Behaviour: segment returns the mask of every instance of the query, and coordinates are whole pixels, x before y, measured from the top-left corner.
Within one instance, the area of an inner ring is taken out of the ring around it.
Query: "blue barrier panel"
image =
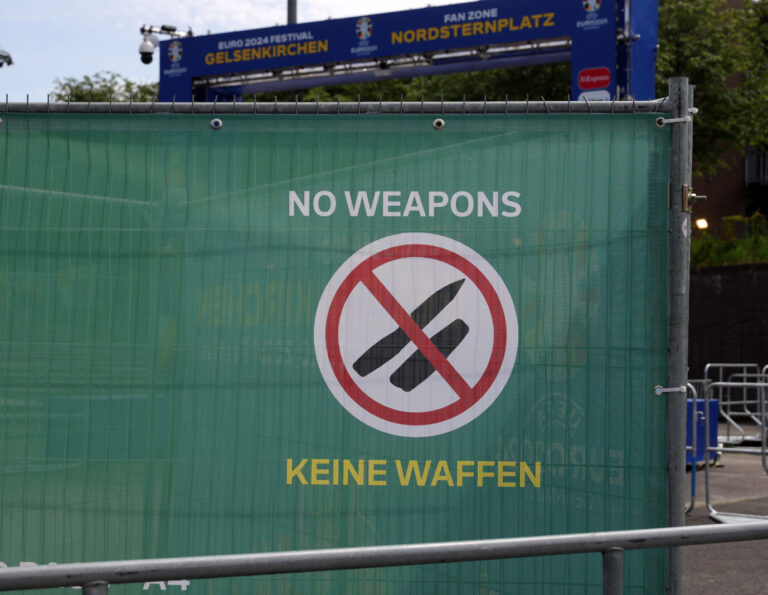
[[[696,399],[696,418],[695,422],[696,434],[696,444],[695,453],[691,450],[686,451],[686,464],[693,464],[694,461],[698,463],[706,460],[706,450],[707,444],[706,435],[707,427],[705,413],[705,405],[706,399]],[[709,446],[716,446],[718,442],[717,435],[717,424],[719,408],[719,400],[715,399],[708,400],[710,426],[709,429]],[[692,419],[693,405],[693,399],[687,399],[687,415],[686,438],[686,447],[693,447],[693,429],[694,423]],[[713,461],[718,457],[714,452],[710,456],[710,461]]]

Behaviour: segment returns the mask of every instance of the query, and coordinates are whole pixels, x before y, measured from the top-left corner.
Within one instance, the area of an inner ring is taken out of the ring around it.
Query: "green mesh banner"
[[[664,526],[665,522],[665,402],[650,393],[666,376],[666,239],[668,134],[648,115],[448,115],[443,130],[433,128],[433,116],[223,116],[220,131],[203,115],[4,115],[0,135],[0,561],[8,566],[116,559],[239,553],[523,536]],[[113,587],[116,593],[158,592],[223,593],[601,593],[601,559],[593,555]],[[665,554],[650,550],[625,555],[625,593],[662,592]]]

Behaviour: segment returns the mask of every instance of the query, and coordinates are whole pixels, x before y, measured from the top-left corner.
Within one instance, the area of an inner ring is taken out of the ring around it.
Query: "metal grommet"
[[[436,130],[442,130],[445,126],[446,125],[445,121],[441,118],[438,118],[433,121],[433,128]]]
[[[213,130],[218,130],[222,128],[223,124],[222,120],[218,118],[215,118],[211,120],[210,125]]]
[[[656,126],[660,128],[663,128],[665,124],[664,118],[662,117],[657,117],[655,121]]]

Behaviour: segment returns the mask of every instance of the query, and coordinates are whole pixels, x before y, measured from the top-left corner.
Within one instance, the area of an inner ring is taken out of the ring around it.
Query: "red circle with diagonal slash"
[[[406,244],[382,250],[366,259],[354,268],[341,283],[331,302],[325,326],[325,338],[328,357],[333,371],[340,384],[350,397],[363,409],[381,419],[398,424],[418,426],[438,423],[452,418],[464,412],[478,402],[495,381],[502,366],[507,348],[507,325],[502,305],[492,284],[480,270],[467,259],[453,251],[438,246],[422,244]],[[436,410],[420,412],[407,412],[388,407],[369,397],[356,383],[344,365],[340,348],[339,335],[340,320],[343,308],[352,291],[359,283],[365,286],[459,397],[458,401]],[[493,325],[493,345],[489,362],[479,380],[474,386],[470,386],[378,278],[374,275],[377,268],[395,260],[414,257],[436,260],[453,266],[469,278],[480,291],[489,309]]]

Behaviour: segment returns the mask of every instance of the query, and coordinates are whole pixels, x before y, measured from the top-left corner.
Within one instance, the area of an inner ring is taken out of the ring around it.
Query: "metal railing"
[[[705,423],[707,429],[705,433],[707,461],[710,453],[722,453],[727,452],[745,454],[752,454],[761,456],[763,470],[768,474],[768,433],[766,426],[768,411],[768,382],[754,382],[742,381],[738,382],[713,382],[707,385],[705,396],[707,402],[713,398],[716,390],[727,389],[749,390],[757,392],[756,402],[751,399],[742,401],[748,405],[756,405],[756,411],[744,410],[757,422],[758,434],[755,438],[759,440],[759,446],[754,448],[722,445],[718,444],[711,445],[709,441],[709,428],[711,423],[718,423],[718,420],[712,420],[709,416],[709,407],[705,406]],[[723,513],[716,510],[711,501],[710,472],[709,465],[705,465],[705,481],[706,503],[711,519],[720,522],[735,522],[754,521],[762,523],[767,517],[737,513]],[[757,377],[764,378],[760,373]]]
[[[763,471],[768,472],[768,364],[761,369],[754,363],[710,363],[705,366],[703,379],[688,381],[688,397],[692,404],[687,423],[691,432],[691,443],[685,449],[693,453],[690,478],[691,498],[686,514],[694,509],[697,477],[697,464],[701,459],[705,472],[705,499],[710,518],[721,523],[764,522],[768,517],[738,513],[726,513],[717,511],[712,503],[710,475],[710,465],[725,453],[761,455]],[[697,444],[699,425],[703,421],[704,448],[701,454],[701,444]],[[697,404],[699,395],[704,404],[703,409]],[[712,401],[718,402],[715,407],[709,407]],[[757,446],[745,446],[750,443]]]
[[[297,551],[269,553],[100,562],[0,569],[0,591],[58,588],[63,587],[82,587],[84,595],[106,595],[110,585],[132,583],[250,576],[291,573],[507,559],[553,555],[599,553],[603,556],[603,595],[621,594],[623,587],[623,553],[627,550],[659,548],[768,539],[768,521],[747,524],[680,527],[468,541]]]
[[[741,391],[736,391],[735,397],[728,390],[729,404],[734,410],[733,417],[738,417],[744,419],[746,424],[751,424],[755,429],[755,435],[748,435],[744,429],[739,425],[737,429],[741,429],[744,441],[755,440],[759,441],[762,433],[763,421],[760,416],[765,403],[765,389],[754,383],[768,383],[768,376],[762,373],[736,373],[729,376],[727,382],[742,383]],[[736,411],[737,406],[742,408]]]
[[[737,399],[731,392],[730,388],[720,385],[714,397],[720,400],[720,414],[727,422],[725,428],[726,434],[718,440],[725,442],[730,442],[734,440],[743,440],[747,437],[740,425],[735,421],[734,416],[742,412],[736,408],[744,403],[736,403]],[[704,369],[703,385],[698,394],[704,394],[709,384],[713,382],[721,383],[729,380],[728,376],[738,372],[743,374],[759,372],[758,364],[754,363],[707,363]],[[732,429],[737,431],[737,436],[730,435]]]

